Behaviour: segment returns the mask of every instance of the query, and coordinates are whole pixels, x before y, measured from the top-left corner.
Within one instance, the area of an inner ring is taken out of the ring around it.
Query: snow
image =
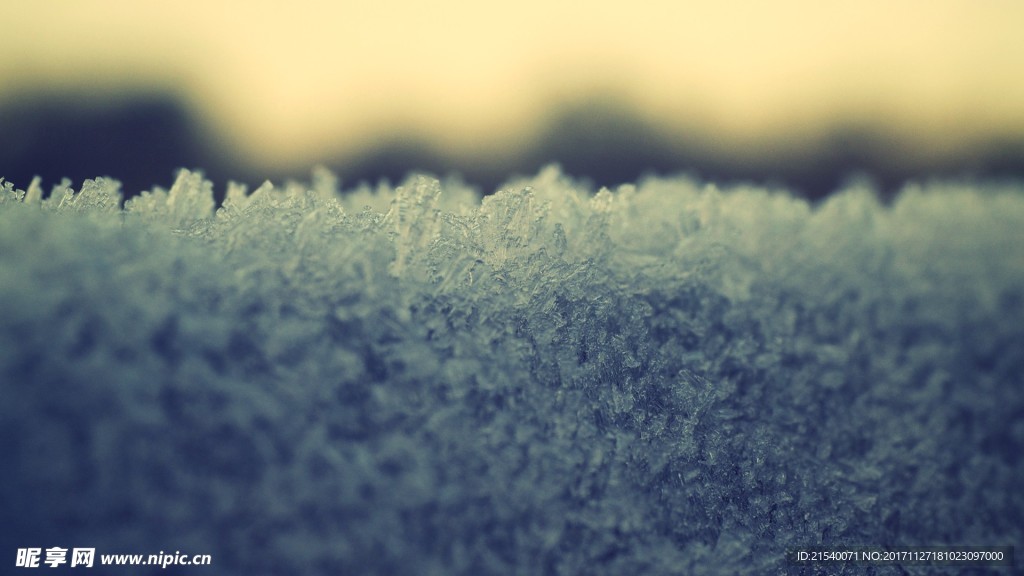
[[[211,553],[217,574],[759,574],[784,572],[786,549],[813,545],[1021,545],[1024,513],[1024,189],[1015,184],[935,183],[908,187],[888,206],[857,184],[816,206],[783,192],[745,186],[722,189],[686,178],[656,179],[594,193],[550,167],[482,199],[459,182],[414,175],[401,186],[339,192],[337,177],[318,169],[311,184],[229,186],[223,206],[215,207],[211,182],[184,170],[173,185],[122,202],[117,181],[63,182],[44,200],[38,180],[21,192],[8,183],[0,190],[0,430],[5,472],[0,487],[0,548],[96,546],[98,553]]]

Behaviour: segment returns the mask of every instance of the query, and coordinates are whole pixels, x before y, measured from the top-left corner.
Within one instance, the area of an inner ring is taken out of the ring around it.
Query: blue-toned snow
[[[169,191],[158,189],[124,202],[113,180],[86,181],[76,194],[64,183],[44,201],[38,185],[0,188],[0,448],[2,452],[0,566],[13,572],[16,547],[94,547],[100,553],[211,553],[213,567],[180,567],[180,574],[539,574],[799,574],[782,559],[788,547],[816,545],[1015,545],[1024,541],[1024,186],[935,184],[904,190],[889,207],[855,185],[816,207],[786,194],[750,187],[720,190],[687,179],[655,180],[593,194],[550,168],[483,200],[457,183],[413,176],[400,187],[338,192],[332,175],[317,171],[312,185],[263,186],[251,193],[232,185],[216,212],[210,182],[184,171]],[[864,568],[834,566],[828,573],[863,574]]]

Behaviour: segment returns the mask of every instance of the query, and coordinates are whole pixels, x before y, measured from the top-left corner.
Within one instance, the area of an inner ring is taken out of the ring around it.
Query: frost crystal
[[[216,211],[210,182],[184,170],[169,190],[156,189],[123,203],[116,180],[87,180],[76,194],[66,180],[44,199],[38,179],[23,192],[5,182],[0,189],[0,441],[4,449],[0,547],[89,545],[105,553],[148,553],[159,549],[211,554],[220,574],[783,574],[787,547],[819,545],[1017,545],[1024,540],[1024,423],[1024,188],[936,184],[904,191],[890,207],[854,187],[815,207],[791,196],[748,187],[721,190],[686,179],[654,180],[592,194],[551,167],[482,200],[460,183],[415,175],[399,187],[339,192],[335,176],[317,169],[312,184],[263,185],[251,193],[232,183]],[[835,573],[858,574],[862,568],[834,565]],[[898,565],[875,573],[903,574]]]

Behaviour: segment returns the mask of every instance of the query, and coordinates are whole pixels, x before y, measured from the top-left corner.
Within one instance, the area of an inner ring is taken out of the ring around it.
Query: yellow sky
[[[605,89],[631,100],[666,125],[699,125],[731,139],[755,139],[765,134],[811,135],[824,124],[848,119],[877,122],[942,142],[999,132],[1024,132],[1024,2],[1017,0],[723,0],[627,2],[528,0],[496,3],[477,0],[268,1],[188,0],[8,0],[0,3],[0,97],[35,86],[66,87],[103,83],[116,91],[151,83],[180,90],[216,129],[225,133],[239,149],[264,161],[290,163],[331,151],[355,148],[375,134],[401,127],[455,149],[498,147],[524,138],[547,103]]]

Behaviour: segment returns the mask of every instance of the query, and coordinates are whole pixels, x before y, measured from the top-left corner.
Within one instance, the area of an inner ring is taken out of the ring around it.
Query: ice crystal
[[[229,186],[222,207],[214,207],[211,182],[184,170],[173,185],[122,202],[116,180],[87,180],[76,193],[65,180],[44,200],[38,179],[23,192],[4,182],[0,197],[0,436],[5,464],[0,497],[2,548],[88,545],[103,553],[208,552],[219,574],[758,574],[786,572],[785,549],[813,545],[1020,545],[1022,538],[1024,454],[1024,190],[1013,186],[937,184],[907,189],[888,207],[856,185],[815,207],[784,193],[749,187],[722,189],[687,179],[653,179],[594,194],[552,168],[481,199],[459,182],[414,176],[400,186],[339,192],[336,177],[318,169],[311,185]]]

